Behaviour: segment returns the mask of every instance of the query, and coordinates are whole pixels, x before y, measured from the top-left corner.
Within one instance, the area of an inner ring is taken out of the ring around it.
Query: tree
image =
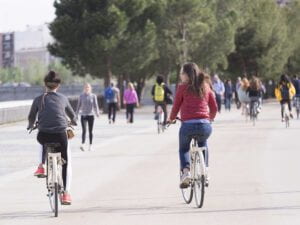
[[[110,83],[114,70],[122,70],[117,67],[119,65],[116,60],[121,52],[120,46],[134,36],[130,31],[130,26],[135,19],[140,16],[151,2],[151,1],[142,0],[138,1],[132,0],[82,0],[74,1],[62,0],[55,2],[56,13],[57,17],[50,26],[51,33],[55,37],[56,42],[48,47],[51,53],[62,58],[64,63],[71,68],[73,72],[81,75],[90,74],[97,77],[105,77],[105,87]],[[137,31],[140,27],[139,25],[135,30]],[[147,27],[151,27],[150,22]],[[143,31],[146,33],[149,31]]]
[[[251,75],[258,75],[265,78],[270,78],[282,71],[290,54],[290,50],[288,35],[288,25],[285,17],[280,7],[278,7],[275,1],[265,0],[255,0],[251,1],[245,1],[245,6],[248,11],[246,14],[247,16],[243,25],[237,28],[235,41],[236,51],[229,55],[229,72],[238,75],[246,74]]]

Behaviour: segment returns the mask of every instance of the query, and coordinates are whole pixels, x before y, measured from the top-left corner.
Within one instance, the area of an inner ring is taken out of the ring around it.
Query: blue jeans
[[[198,141],[198,146],[201,147],[207,147],[207,140],[211,134],[212,132],[212,128],[210,123],[189,123],[183,122],[180,129],[179,136],[179,150],[180,162],[181,170],[185,168],[190,168],[190,152],[189,154],[191,140],[192,140],[191,136],[200,134],[201,136]],[[205,159],[206,166],[208,166],[208,148],[205,149],[207,149],[204,155]]]
[[[231,97],[226,97],[225,100],[225,109],[229,110],[230,112],[231,108]]]

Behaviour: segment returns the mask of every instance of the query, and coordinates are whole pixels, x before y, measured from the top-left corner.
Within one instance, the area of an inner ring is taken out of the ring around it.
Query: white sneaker
[[[184,171],[181,177],[180,187],[181,189],[188,188],[190,184],[191,179],[191,175],[189,171]]]
[[[210,178],[208,174],[209,167],[206,167],[205,172],[205,186],[208,187],[209,186],[209,182]]]
[[[80,150],[83,151],[85,151],[85,147],[84,144],[81,144],[80,146]]]
[[[89,145],[89,151],[93,151],[94,149],[93,150],[92,145]]]

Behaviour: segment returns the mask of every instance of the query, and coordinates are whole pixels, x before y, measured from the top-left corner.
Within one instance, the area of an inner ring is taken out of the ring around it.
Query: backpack
[[[287,84],[286,85],[282,85],[281,90],[281,94],[282,100],[290,100],[289,87]]]
[[[163,102],[165,99],[165,93],[164,84],[158,85],[160,84],[155,84],[154,99],[155,101],[159,102]]]
[[[105,92],[105,98],[106,100],[111,102],[114,101],[115,95],[115,94],[112,88],[110,87],[106,89]]]

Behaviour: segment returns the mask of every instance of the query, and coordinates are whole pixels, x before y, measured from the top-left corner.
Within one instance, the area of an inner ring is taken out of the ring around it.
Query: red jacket
[[[217,111],[217,105],[216,101],[215,96],[211,89],[207,87],[207,91],[203,99],[187,91],[188,85],[186,84],[180,84],[177,89],[174,103],[170,117],[171,120],[175,120],[179,111],[180,111],[181,115],[181,119],[184,121],[195,119],[208,119],[212,120],[215,118]]]

